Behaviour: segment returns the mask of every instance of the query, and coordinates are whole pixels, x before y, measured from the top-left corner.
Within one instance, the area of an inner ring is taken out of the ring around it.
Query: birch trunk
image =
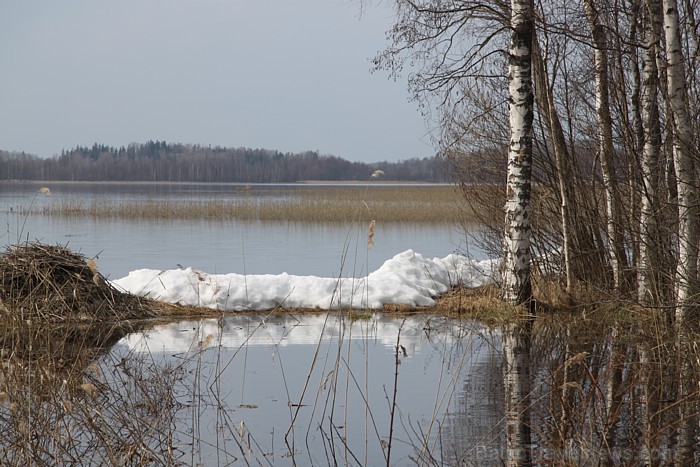
[[[566,184],[571,182],[572,173],[569,169],[569,157],[564,134],[549,83],[549,79],[543,57],[537,40],[533,40],[532,51],[532,59],[535,81],[535,94],[540,112],[544,115],[554,154],[557,173],[558,186],[560,199],[560,217],[562,232],[562,244],[567,296],[571,298],[573,290],[573,275],[571,261],[571,233],[569,208],[571,204],[569,195],[570,187]]]
[[[647,301],[648,295],[653,289],[652,269],[660,265],[651,260],[651,255],[659,249],[658,240],[657,220],[654,213],[658,211],[658,194],[659,178],[658,174],[661,146],[661,133],[658,103],[658,86],[659,81],[656,63],[658,38],[655,32],[653,19],[659,15],[657,2],[646,0],[646,7],[651,11],[647,15],[646,27],[643,31],[642,72],[641,102],[643,135],[642,170],[642,191],[640,221],[640,253],[638,267],[638,282],[637,292],[639,301],[643,303]]]
[[[617,330],[613,327],[608,345],[610,349],[610,353],[605,372],[604,400],[605,406],[602,438],[604,449],[606,453],[606,462],[612,463],[615,459],[611,455],[617,450],[618,438],[618,434],[615,428],[617,426],[621,410],[623,391],[620,390],[623,378],[622,369],[624,360],[624,356],[621,352],[614,336],[618,334]]]
[[[667,63],[667,84],[668,98],[672,111],[674,135],[674,160],[677,187],[679,224],[678,228],[679,252],[676,274],[676,317],[679,323],[683,323],[692,313],[691,300],[697,291],[698,227],[695,192],[697,184],[692,152],[693,142],[693,129],[689,110],[679,25],[679,14],[676,0],[663,0],[664,23]]]
[[[629,47],[629,59],[626,61],[624,53],[617,54],[617,83],[626,83],[625,69],[629,70],[631,81],[630,106],[627,105],[624,91],[625,86],[616,86],[623,99],[618,98],[622,113],[631,115],[631,122],[623,123],[624,144],[627,161],[627,178],[630,187],[627,211],[630,221],[629,221],[632,250],[630,254],[630,280],[634,279],[638,289],[639,282],[641,230],[634,227],[634,222],[641,217],[643,186],[640,160],[643,154],[644,138],[641,97],[642,93],[642,74],[638,47]],[[640,22],[641,0],[629,0],[631,11],[627,16],[631,24],[628,38],[629,44],[641,41],[639,32]],[[617,35],[616,47],[621,51],[625,50],[622,35]],[[618,20],[617,29],[621,29]]]
[[[608,49],[606,31],[601,22],[593,0],[584,0],[584,7],[586,15],[592,29],[591,36],[594,47],[594,59],[596,90],[596,109],[600,133],[599,149],[606,202],[607,232],[611,253],[610,258],[613,275],[614,289],[624,291],[625,285],[625,272],[627,264],[621,218],[622,207],[615,173],[612,119],[610,111]]]
[[[509,55],[509,109],[511,137],[508,156],[506,218],[504,249],[503,296],[505,300],[514,304],[522,304],[530,301],[532,293],[531,289],[530,266],[531,204],[532,143],[533,111],[534,99],[531,72],[531,50],[534,30],[530,0],[511,0],[511,20],[512,34]]]

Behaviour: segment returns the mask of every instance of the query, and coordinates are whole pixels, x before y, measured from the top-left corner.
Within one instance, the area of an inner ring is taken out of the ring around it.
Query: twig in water
[[[391,457],[391,451],[393,435],[394,423],[396,404],[398,385],[398,375],[400,362],[399,353],[401,347],[400,338],[401,331],[405,322],[405,318],[399,327],[395,349],[395,364],[394,387],[393,396],[390,414],[390,430],[387,451],[386,463],[387,467],[391,465],[390,461]]]

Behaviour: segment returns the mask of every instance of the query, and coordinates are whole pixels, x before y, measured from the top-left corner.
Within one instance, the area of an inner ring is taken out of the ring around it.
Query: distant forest
[[[281,183],[308,180],[349,181],[367,181],[375,170],[383,170],[382,180],[397,181],[445,182],[451,180],[448,161],[440,157],[416,158],[395,162],[380,162],[374,163],[350,162],[339,157],[308,151],[294,154],[264,149],[228,148],[149,141],[143,144],[132,144],[118,148],[97,144],[90,147],[77,147],[52,158],[42,158],[24,153],[0,151],[0,180],[103,181],[216,182],[263,183]]]

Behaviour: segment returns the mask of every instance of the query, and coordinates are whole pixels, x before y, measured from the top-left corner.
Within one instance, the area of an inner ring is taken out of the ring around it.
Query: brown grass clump
[[[528,317],[526,308],[510,305],[501,299],[499,289],[492,285],[488,285],[474,288],[461,286],[454,287],[446,293],[434,298],[436,303],[434,306],[416,306],[392,304],[385,304],[382,311],[392,313],[428,313],[443,316],[460,318],[480,321],[489,325],[500,325],[513,322]]]
[[[375,220],[372,220],[369,225],[368,234],[368,238],[367,243],[368,247],[372,247],[374,244],[374,237],[376,222]]]
[[[473,288],[463,287],[456,287],[436,299],[436,311],[448,316],[465,316],[475,320],[481,321],[487,324],[496,325],[514,321],[525,316],[526,309],[508,304],[501,299],[499,289],[492,285]]]
[[[93,260],[86,260],[83,256],[60,246],[50,246],[37,243],[29,243],[12,247],[0,257],[0,316],[24,321],[31,320],[48,323],[54,323],[72,321],[107,321],[112,322],[136,318],[146,318],[155,316],[151,306],[145,305],[145,301],[132,295],[120,292],[110,285],[98,271]]]

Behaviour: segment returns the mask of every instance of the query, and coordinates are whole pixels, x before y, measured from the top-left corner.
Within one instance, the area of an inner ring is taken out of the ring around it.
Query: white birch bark
[[[566,160],[568,156],[565,139],[551,89],[549,83],[549,79],[543,57],[537,40],[533,40],[532,53],[532,58],[535,87],[535,94],[539,110],[544,115],[549,133],[554,154],[557,173],[558,187],[561,201],[560,206],[560,217],[562,232],[562,244],[567,297],[571,297],[573,290],[573,276],[571,264],[571,247],[570,243],[571,235],[569,205],[569,188],[566,183],[571,183],[571,173],[567,170],[568,164]]]
[[[688,103],[685,72],[681,44],[677,0],[663,0],[664,26],[666,43],[668,99],[672,110],[674,135],[674,162],[677,181],[679,227],[678,225],[679,253],[676,274],[676,318],[681,324],[692,312],[691,301],[697,290],[698,226],[696,206],[696,190],[697,184],[694,161],[692,156],[693,132]]]
[[[638,356],[638,368],[637,372],[638,378],[638,386],[637,398],[633,403],[639,407],[639,412],[640,422],[642,426],[641,433],[641,439],[639,445],[639,460],[641,465],[652,465],[652,454],[653,450],[651,425],[650,394],[650,390],[649,386],[650,382],[650,360],[646,345],[641,343],[636,345]]]
[[[638,47],[629,47],[629,61],[625,60],[623,54],[617,54],[618,60],[618,83],[626,83],[625,68],[628,68],[631,79],[630,88],[630,103],[629,108],[626,103],[625,93],[621,91],[620,110],[625,113],[631,115],[631,127],[626,124],[622,125],[629,180],[628,206],[626,210],[630,220],[630,226],[641,217],[643,191],[643,184],[640,169],[644,143],[641,97],[642,91],[642,66]],[[640,258],[641,228],[631,228],[629,233],[631,240],[630,265],[635,269],[632,277],[637,281],[634,285],[638,288],[639,280],[638,275]],[[640,13],[642,6],[642,0],[630,0],[630,12],[628,16],[630,22],[629,39],[630,43],[643,41],[639,32],[640,24]],[[622,50],[621,38],[618,38],[617,47]],[[617,86],[617,90],[622,90],[625,86]]]
[[[676,443],[674,447],[674,465],[679,467],[693,465],[697,465],[695,433],[698,425],[697,416],[698,411],[697,392],[698,385],[696,364],[695,333],[687,332],[687,328],[681,328],[677,334],[675,351],[677,356],[677,398],[678,404],[677,413],[678,419],[675,426]]]
[[[644,304],[652,287],[651,263],[650,256],[658,247],[655,213],[658,206],[658,192],[659,178],[658,173],[661,145],[661,133],[658,103],[658,70],[656,64],[658,38],[656,34],[653,21],[658,14],[657,3],[647,0],[645,3],[648,10],[646,26],[643,32],[642,69],[641,105],[643,134],[642,175],[642,189],[640,220],[640,253],[638,267],[637,288],[638,300]]]
[[[592,29],[591,36],[594,46],[594,53],[596,108],[600,133],[599,149],[606,202],[607,233],[611,252],[610,259],[615,289],[619,291],[624,285],[624,276],[627,263],[621,219],[622,208],[615,175],[612,119],[610,111],[609,92],[609,70],[606,32],[601,22],[593,0],[584,0],[584,9]]]
[[[509,55],[509,119],[511,134],[508,157],[506,219],[504,250],[503,299],[515,304],[527,303],[531,298],[530,260],[531,210],[532,134],[534,97],[533,92],[531,70],[531,51],[534,28],[532,18],[533,14],[530,0],[511,0],[511,20],[512,34]]]

